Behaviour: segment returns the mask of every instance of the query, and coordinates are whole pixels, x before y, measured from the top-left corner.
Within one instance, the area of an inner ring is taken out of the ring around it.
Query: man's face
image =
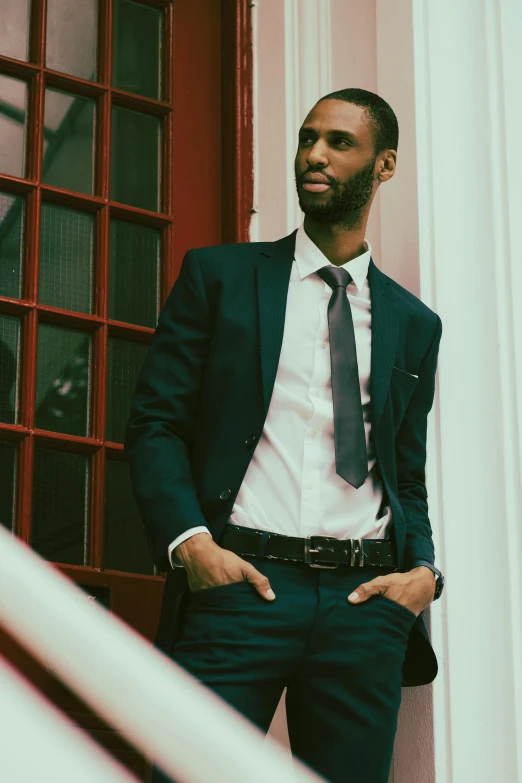
[[[378,184],[375,176],[376,160],[372,131],[364,118],[364,109],[341,100],[329,99],[317,103],[306,118],[300,130],[298,146],[295,162],[295,178],[300,207],[304,213],[320,222],[336,223],[346,228],[351,228],[360,224],[362,210],[371,200]]]

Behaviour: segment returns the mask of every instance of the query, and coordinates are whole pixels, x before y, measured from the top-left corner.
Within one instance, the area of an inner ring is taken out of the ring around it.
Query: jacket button
[[[228,500],[231,496],[231,494],[232,494],[230,489],[225,489],[221,491],[220,496],[220,500],[224,501]]]
[[[248,436],[248,437],[245,441],[245,446],[248,448],[252,447],[255,444],[256,440],[256,436],[252,434]]]

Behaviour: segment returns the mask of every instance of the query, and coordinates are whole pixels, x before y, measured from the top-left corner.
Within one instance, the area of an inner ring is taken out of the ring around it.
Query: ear
[[[378,172],[378,178],[380,182],[386,182],[394,176],[396,167],[397,154],[395,150],[387,150],[379,155]]]

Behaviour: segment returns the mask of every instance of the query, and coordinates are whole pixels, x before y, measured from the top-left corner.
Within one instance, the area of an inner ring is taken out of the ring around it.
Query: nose
[[[326,145],[322,140],[318,139],[314,145],[308,149],[307,162],[310,167],[318,166],[320,165],[326,167],[328,164],[328,159],[326,153]]]

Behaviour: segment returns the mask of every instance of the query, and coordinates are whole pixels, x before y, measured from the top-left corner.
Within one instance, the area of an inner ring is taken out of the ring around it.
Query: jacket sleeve
[[[429,349],[420,366],[418,382],[395,440],[395,448],[398,488],[398,498],[404,513],[406,526],[405,570],[409,570],[413,560],[424,559],[434,564],[435,559],[431,528],[428,513],[427,493],[425,479],[427,424],[427,418],[433,404],[438,353],[442,331],[442,321],[437,315],[437,325]]]
[[[189,458],[198,408],[202,378],[210,340],[211,316],[196,250],[191,250],[185,256],[177,279],[159,316],[158,323],[132,398],[124,446],[130,467],[133,492],[139,508],[153,560],[160,571],[169,569],[168,545],[189,528],[207,524],[198,501]]]

